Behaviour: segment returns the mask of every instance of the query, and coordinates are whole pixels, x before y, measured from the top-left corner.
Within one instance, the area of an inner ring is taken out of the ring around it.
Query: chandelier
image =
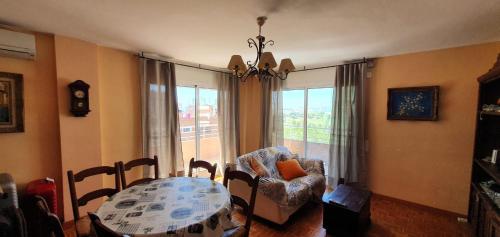
[[[261,29],[267,19],[265,16],[257,17],[257,23],[259,26],[259,34],[256,38],[257,42],[250,37],[247,41],[249,48],[256,48],[256,58],[253,62],[249,61],[245,64],[241,56],[236,54],[232,56],[228,65],[228,69],[232,71],[234,76],[244,82],[249,78],[256,76],[260,79],[258,81],[278,78],[282,80],[286,80],[288,73],[294,70],[295,68],[290,58],[282,59],[277,73],[274,69],[277,65],[273,55],[271,52],[264,52],[266,45],[273,46],[275,41],[271,40],[266,41],[264,36],[261,35]]]

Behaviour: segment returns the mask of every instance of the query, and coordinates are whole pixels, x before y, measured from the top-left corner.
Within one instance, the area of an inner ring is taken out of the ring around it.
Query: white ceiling
[[[39,31],[74,37],[102,45],[133,51],[147,51],[182,60],[225,68],[232,54],[242,54],[246,60],[254,59],[254,49],[249,49],[245,39],[257,36],[256,16],[265,15],[269,18],[263,29],[263,35],[277,43],[268,49],[279,59],[289,57],[298,65],[323,65],[365,57],[375,57],[494,41],[500,40],[500,0],[245,0],[104,0],[0,0],[0,22]]]

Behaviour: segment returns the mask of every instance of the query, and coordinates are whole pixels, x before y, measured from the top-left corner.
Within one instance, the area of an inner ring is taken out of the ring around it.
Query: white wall
[[[213,88],[213,89],[217,88],[217,83],[221,76],[219,72],[216,72],[194,68],[178,65],[176,65],[176,82],[178,86],[198,86],[204,88]]]
[[[288,89],[308,88],[329,87],[333,87],[336,72],[336,68],[325,68],[327,69],[322,69],[307,71],[297,72],[293,72],[289,74],[287,79],[284,84],[284,87]]]

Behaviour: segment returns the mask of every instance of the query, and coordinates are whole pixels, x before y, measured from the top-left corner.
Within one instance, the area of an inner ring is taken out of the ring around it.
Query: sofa
[[[292,214],[309,201],[313,201],[320,202],[326,187],[323,161],[319,160],[299,158],[285,147],[267,147],[238,157],[232,167],[238,170],[243,171],[249,174],[253,177],[257,175],[251,167],[250,162],[251,158],[257,159],[270,171],[270,177],[261,177],[260,180],[255,205],[254,214],[260,217],[281,225],[286,222]],[[302,168],[306,171],[307,175],[287,181],[282,178],[276,166],[276,162],[281,160],[296,159]],[[250,197],[250,188],[243,182],[234,181],[229,184],[229,189],[231,193],[241,197]]]

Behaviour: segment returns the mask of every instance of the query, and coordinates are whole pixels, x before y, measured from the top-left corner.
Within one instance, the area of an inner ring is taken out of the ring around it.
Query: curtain
[[[366,182],[366,169],[365,160],[366,156],[365,147],[365,89],[367,70],[367,63],[357,63],[342,65],[337,67],[334,87],[335,91],[333,104],[331,144],[330,149],[329,175],[335,185],[341,177],[347,182],[356,182],[363,186]]]
[[[282,92],[283,84],[283,80],[276,78],[270,79],[265,79],[261,82],[262,88],[262,111],[261,142],[261,148],[269,147],[274,146],[283,146],[283,111],[282,109],[283,105]]]
[[[217,109],[218,113],[219,135],[221,150],[221,157],[219,166],[222,173],[226,163],[235,163],[235,159],[239,154],[239,91],[238,84],[239,80],[237,78],[233,78],[231,74],[225,73],[221,73],[221,77],[218,83],[218,100]]]
[[[179,122],[178,117],[178,109],[176,89],[175,67],[173,63],[159,61],[151,59],[141,58],[140,63],[141,90],[142,104],[142,124],[143,156],[148,157],[158,156],[161,177],[181,175],[184,169],[183,164],[182,151]],[[145,169],[145,174],[149,176],[149,169]]]

